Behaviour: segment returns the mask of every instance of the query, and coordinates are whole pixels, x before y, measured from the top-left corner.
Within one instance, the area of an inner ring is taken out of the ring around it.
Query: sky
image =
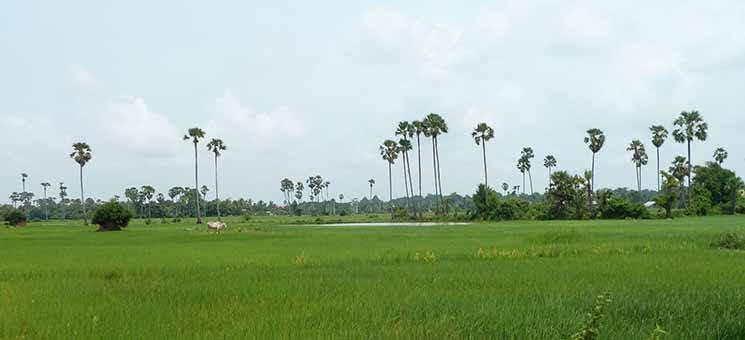
[[[345,194],[346,200],[368,194],[368,178],[376,179],[375,193],[387,198],[387,166],[378,153],[378,145],[392,136],[398,121],[422,119],[430,111],[443,115],[451,130],[439,140],[443,191],[470,194],[483,179],[481,151],[469,134],[482,120],[494,127],[497,136],[487,144],[489,183],[519,185],[522,180],[515,163],[523,146],[532,146],[536,154],[532,171],[536,192],[547,186],[548,176],[542,160],[548,153],[557,156],[558,169],[578,173],[590,168],[591,154],[583,140],[586,129],[601,128],[608,138],[597,158],[596,187],[634,187],[636,182],[628,146],[632,139],[642,139],[650,153],[650,165],[643,169],[643,187],[656,188],[653,151],[648,127],[659,123],[671,129],[674,118],[683,110],[698,110],[709,124],[709,140],[693,143],[693,161],[699,164],[711,159],[715,147],[726,147],[730,156],[724,166],[745,173],[745,141],[740,134],[745,122],[745,1],[571,1],[567,0],[521,1],[55,1],[9,0],[0,5],[0,198],[6,204],[11,191],[21,191],[21,173],[28,173],[28,190],[41,197],[41,181],[54,183],[49,196],[57,196],[57,183],[65,182],[72,197],[78,196],[78,166],[69,158],[72,143],[84,141],[92,145],[93,158],[84,171],[87,195],[103,199],[122,194],[125,188],[147,184],[164,193],[172,186],[193,186],[193,145],[180,139],[189,127],[200,126],[210,138],[222,138],[228,147],[219,161],[221,196],[281,201],[280,180],[286,177],[299,181],[317,173],[331,181],[331,195]],[[214,162],[204,143],[199,145],[200,184],[214,188]],[[431,146],[428,140],[422,146],[424,192],[433,192]],[[663,167],[686,148],[670,140],[661,149]],[[394,168],[394,196],[403,196],[403,171],[398,163]]]

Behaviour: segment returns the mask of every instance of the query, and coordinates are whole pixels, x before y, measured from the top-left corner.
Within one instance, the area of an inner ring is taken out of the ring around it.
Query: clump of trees
[[[113,201],[105,203],[96,209],[91,220],[93,224],[99,225],[98,231],[118,231],[128,226],[129,222],[132,217],[132,212],[119,202]]]

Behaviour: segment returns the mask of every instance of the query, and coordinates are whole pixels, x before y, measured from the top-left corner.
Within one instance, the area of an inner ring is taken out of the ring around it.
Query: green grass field
[[[609,290],[612,299],[601,327],[601,339],[645,339],[658,324],[669,333],[669,339],[745,339],[745,252],[712,249],[710,242],[725,231],[745,231],[745,217],[716,217],[642,221],[516,222],[433,227],[337,227],[286,225],[296,218],[229,219],[230,231],[215,236],[190,223],[145,225],[137,220],[124,232],[98,233],[72,222],[33,223],[23,229],[0,228],[0,338],[64,339],[251,338],[463,338],[566,339],[579,330],[597,295]],[[367,220],[365,216],[346,220]]]

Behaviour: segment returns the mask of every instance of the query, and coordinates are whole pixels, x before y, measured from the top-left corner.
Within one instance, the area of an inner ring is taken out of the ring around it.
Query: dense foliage
[[[8,225],[17,227],[18,226],[22,226],[26,224],[27,220],[27,218],[25,214],[21,211],[17,209],[13,209],[5,213],[4,219],[8,224]]]
[[[92,223],[99,225],[99,231],[115,231],[127,227],[132,216],[132,212],[119,202],[110,201],[97,208],[93,215]]]

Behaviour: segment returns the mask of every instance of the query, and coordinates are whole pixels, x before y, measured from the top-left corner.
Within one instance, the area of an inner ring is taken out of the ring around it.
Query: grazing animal
[[[218,233],[219,235],[219,233],[227,228],[227,226],[225,223],[221,222],[217,221],[219,222],[208,222],[207,224],[208,232],[210,231],[214,231]]]

